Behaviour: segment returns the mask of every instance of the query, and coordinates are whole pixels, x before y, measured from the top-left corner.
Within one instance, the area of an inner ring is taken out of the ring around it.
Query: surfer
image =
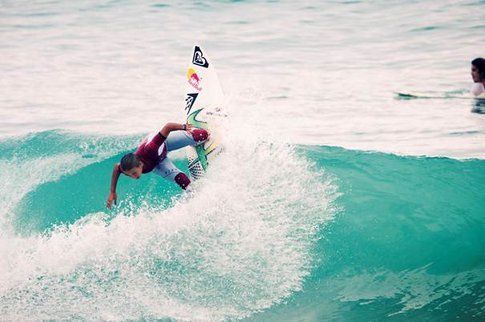
[[[204,142],[209,138],[209,134],[205,129],[196,128],[189,124],[167,123],[159,132],[143,139],[135,152],[126,154],[122,157],[120,162],[115,164],[112,173],[110,192],[106,205],[110,209],[114,201],[115,205],[117,200],[116,188],[119,177],[122,174],[135,179],[139,179],[141,175],[152,171],[166,179],[174,182],[185,190],[190,183],[190,179],[171,162],[167,157],[167,152],[179,149],[190,145],[194,146]]]
[[[471,62],[471,75],[474,82],[474,83],[471,89],[471,93],[475,96],[478,96],[485,95],[485,59],[480,57],[475,59]]]

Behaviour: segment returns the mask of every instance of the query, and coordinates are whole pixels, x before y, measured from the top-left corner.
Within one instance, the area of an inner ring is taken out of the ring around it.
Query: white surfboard
[[[187,119],[187,123],[199,128],[207,129],[210,133],[209,139],[203,144],[193,147],[187,147],[188,165],[190,174],[193,179],[197,179],[202,176],[211,162],[222,150],[221,140],[222,136],[222,124],[227,115],[223,112],[223,102],[224,96],[212,62],[204,51],[199,46],[195,46],[192,53],[191,60],[186,76],[185,106],[184,110]]]

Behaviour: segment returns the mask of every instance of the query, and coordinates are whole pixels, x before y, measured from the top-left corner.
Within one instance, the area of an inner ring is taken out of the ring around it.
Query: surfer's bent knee
[[[175,176],[174,180],[181,188],[185,190],[190,183],[191,182],[190,180],[185,173],[181,172]]]
[[[205,141],[208,139],[209,135],[208,131],[204,129],[202,129],[196,128],[198,129],[193,129],[191,132],[193,138],[197,143]]]

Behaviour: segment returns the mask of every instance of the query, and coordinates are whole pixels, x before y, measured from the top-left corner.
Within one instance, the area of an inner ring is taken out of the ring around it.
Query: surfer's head
[[[473,79],[474,82],[484,82],[485,80],[485,59],[480,57],[473,60],[472,59],[471,66],[471,75]]]
[[[129,154],[124,155],[121,160],[120,163],[120,169],[122,173],[132,178],[137,179],[141,176],[143,168],[143,164],[138,156],[132,153],[127,153]]]

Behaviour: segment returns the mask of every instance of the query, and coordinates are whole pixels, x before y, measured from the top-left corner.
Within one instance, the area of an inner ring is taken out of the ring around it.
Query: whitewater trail
[[[273,144],[254,138],[241,141],[236,133],[225,152],[215,163],[205,178],[195,183],[193,193],[171,200],[171,207],[164,209],[145,202],[131,207],[131,212],[112,217],[102,212],[87,213],[73,224],[54,227],[49,231],[34,233],[26,237],[2,236],[2,256],[9,259],[0,266],[0,294],[3,316],[13,319],[29,316],[37,319],[56,318],[97,318],[104,319],[135,318],[218,319],[246,316],[280,301],[301,288],[304,277],[308,275],[312,262],[310,250],[317,237],[316,232],[335,215],[332,203],[336,195],[335,187],[323,173],[319,172],[290,146]],[[57,167],[57,176],[49,176],[50,181],[62,176],[76,176],[78,169],[83,167],[83,162],[65,168]],[[17,190],[19,200],[29,190],[36,189],[46,178],[28,182],[29,187]],[[72,157],[60,160],[67,165]],[[44,163],[36,162],[40,170]]]

